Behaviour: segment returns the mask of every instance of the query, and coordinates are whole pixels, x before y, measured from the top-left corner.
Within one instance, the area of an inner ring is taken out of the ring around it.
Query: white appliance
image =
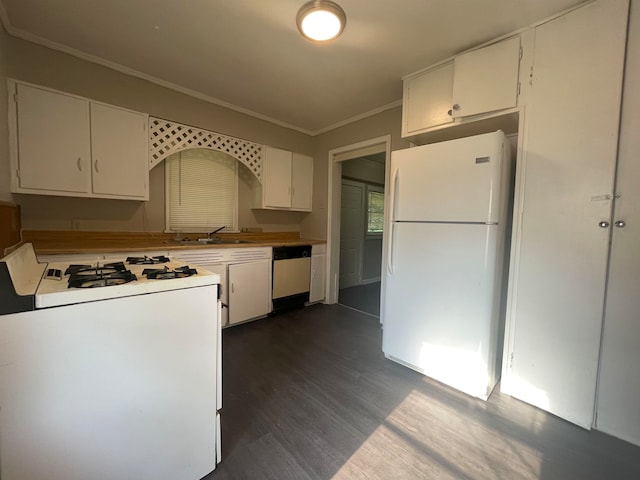
[[[391,219],[388,231],[387,265],[384,272],[383,307],[383,350],[386,357],[475,397],[487,400],[499,377],[503,335],[502,290],[503,266],[511,190],[511,165],[509,144],[502,131],[392,152],[391,160]]]
[[[92,478],[108,480],[137,479],[193,480],[211,473],[220,459],[221,355],[219,276],[201,268],[191,269],[166,257],[158,264],[130,264],[133,260],[121,258],[124,271],[101,264],[97,278],[90,266],[79,273],[65,274],[69,265],[61,263],[38,264],[31,244],[26,244],[0,260],[0,339],[0,479],[13,480],[45,478],[55,480],[84,480]],[[74,287],[72,279],[83,275],[91,288]]]

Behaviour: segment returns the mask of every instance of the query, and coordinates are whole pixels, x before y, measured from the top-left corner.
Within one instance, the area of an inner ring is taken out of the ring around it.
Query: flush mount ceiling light
[[[341,7],[332,1],[328,0],[315,0],[305,3],[299,10],[296,20],[297,26],[301,34],[306,38],[312,41],[321,43],[329,41],[339,36],[344,29],[346,22],[346,17],[345,13]]]

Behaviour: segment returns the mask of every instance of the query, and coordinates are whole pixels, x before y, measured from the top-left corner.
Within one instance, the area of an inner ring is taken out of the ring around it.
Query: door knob
[[[598,223],[598,226],[602,228],[608,228],[610,224],[610,223],[606,221],[602,221]]]
[[[619,220],[615,222],[614,225],[619,228],[624,228],[626,226],[626,222],[622,220]]]

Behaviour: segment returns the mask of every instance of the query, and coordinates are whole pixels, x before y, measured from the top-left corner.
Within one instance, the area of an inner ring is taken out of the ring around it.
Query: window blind
[[[166,228],[170,231],[209,231],[222,226],[230,230],[237,230],[237,160],[226,153],[205,149],[187,149],[170,156],[165,161],[166,207]]]

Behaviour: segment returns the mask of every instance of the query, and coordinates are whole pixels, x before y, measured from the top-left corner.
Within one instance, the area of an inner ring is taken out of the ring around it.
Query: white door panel
[[[399,221],[497,222],[499,217],[499,208],[501,192],[501,167],[503,163],[503,144],[506,140],[502,131],[493,133],[422,146],[393,152],[391,162],[393,214],[393,219]]]
[[[599,221],[610,221],[619,118],[620,97],[626,26],[627,2],[605,0],[595,2],[536,28],[536,40],[531,104],[527,110],[527,131],[525,139],[524,190],[515,268],[509,316],[513,323],[510,343],[511,365],[502,384],[507,393],[587,428],[592,426],[601,331],[610,228],[599,228]]]
[[[344,180],[342,184],[341,209],[340,248],[340,267],[339,288],[346,288],[360,284],[361,278],[361,263],[363,246],[364,226],[364,184]]]
[[[625,221],[624,226],[613,227],[606,306],[603,334],[597,402],[597,429],[640,446],[640,376],[637,371],[640,360],[640,296],[637,289],[640,284],[640,194],[638,187],[640,180],[640,163],[637,158],[640,146],[640,91],[637,87],[640,81],[640,5],[636,1],[632,6],[628,44],[621,131],[616,190],[620,197],[616,199],[613,221]]]

